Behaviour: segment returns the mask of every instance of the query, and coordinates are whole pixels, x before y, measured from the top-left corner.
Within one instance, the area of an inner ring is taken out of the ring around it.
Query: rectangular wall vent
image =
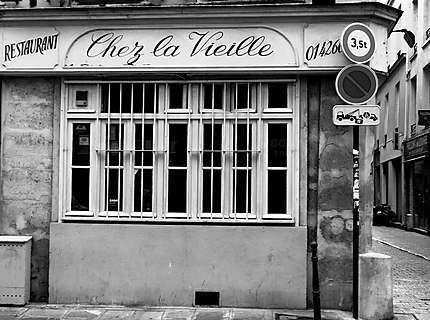
[[[195,306],[219,306],[220,304],[220,294],[219,292],[211,291],[195,291]]]

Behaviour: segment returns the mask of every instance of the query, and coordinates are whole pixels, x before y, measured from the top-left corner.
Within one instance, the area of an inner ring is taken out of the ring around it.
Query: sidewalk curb
[[[412,254],[416,256],[424,259],[428,261],[430,261],[430,258],[420,254],[414,252],[398,246],[390,243],[386,241],[377,238],[373,238],[373,240],[375,240],[385,245],[387,245],[399,250],[405,252]]]

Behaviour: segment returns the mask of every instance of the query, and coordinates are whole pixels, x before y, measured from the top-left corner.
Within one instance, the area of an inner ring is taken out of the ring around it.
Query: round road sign
[[[367,26],[361,23],[352,23],[345,28],[341,36],[341,46],[344,53],[347,58],[353,62],[358,63],[364,63],[369,61],[373,56],[376,50],[376,44],[375,37],[371,29]]]
[[[342,100],[349,104],[364,104],[374,97],[377,91],[378,85],[378,80],[376,74],[370,67],[360,64],[355,65],[348,65],[341,70],[337,76],[335,84],[337,93]]]

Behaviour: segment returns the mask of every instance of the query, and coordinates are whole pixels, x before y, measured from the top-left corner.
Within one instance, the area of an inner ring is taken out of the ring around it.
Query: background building
[[[429,218],[430,213],[429,202],[429,181],[428,142],[430,97],[429,93],[430,83],[430,53],[429,44],[430,40],[429,1],[388,1],[387,4],[402,10],[402,15],[388,41],[389,72],[387,78],[381,85],[377,95],[377,102],[381,107],[381,124],[378,128],[375,155],[375,204],[387,203],[397,213],[398,221],[407,226],[426,231],[430,231]]]

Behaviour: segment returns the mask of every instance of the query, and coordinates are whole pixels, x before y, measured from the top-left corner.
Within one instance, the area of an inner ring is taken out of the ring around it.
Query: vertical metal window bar
[[[168,84],[164,84],[164,110],[163,108],[164,114],[164,141],[165,151],[164,156],[165,166],[163,184],[163,189],[167,194],[168,195],[164,198],[168,201],[164,204],[164,209],[162,212],[163,216],[161,216],[165,219],[167,219],[166,214],[168,210],[169,196],[168,189],[170,181],[168,181],[169,151],[168,153],[169,148],[168,131],[168,89]]]
[[[246,128],[247,132],[246,137],[246,185],[246,195],[245,199],[246,201],[245,205],[246,211],[246,219],[248,219],[249,207],[248,199],[249,195],[249,189],[248,191],[249,185],[249,173],[248,175],[249,167],[249,159],[250,155],[253,155],[248,151],[250,150],[249,145],[249,143],[250,139],[248,138],[250,133],[249,131],[250,125],[250,121],[249,117],[250,117],[249,111],[250,105],[250,85],[248,82],[247,87],[247,99],[246,120]]]
[[[107,91],[108,99],[107,100],[108,108],[107,134],[106,141],[107,145],[105,147],[105,151],[106,149],[105,155],[107,163],[106,162],[107,167],[104,168],[104,170],[103,174],[106,174],[105,179],[106,179],[105,184],[105,189],[106,187],[105,194],[105,205],[106,217],[109,218],[109,187],[110,183],[109,179],[110,175],[110,156],[109,151],[110,147],[111,127],[111,85],[109,82],[108,87],[108,93]]]
[[[226,215],[224,211],[225,209],[226,211],[225,197],[226,183],[224,178],[225,178],[223,171],[225,171],[226,161],[225,142],[226,144],[226,124],[227,102],[227,83],[224,83],[223,86],[223,106],[222,104],[223,112],[222,137],[221,147],[222,149],[222,161],[221,166],[222,164],[221,181],[221,209],[222,219],[224,219]]]
[[[186,90],[187,94],[186,101],[185,109],[189,110],[188,111],[188,122],[187,127],[189,132],[190,131],[191,132],[192,128],[191,127],[191,105],[192,89],[191,84],[187,84],[186,86]],[[186,212],[187,219],[191,219],[192,217],[192,213],[190,209],[190,204],[189,206],[190,201],[187,201],[187,205]],[[191,145],[192,145],[190,140],[193,133],[188,133],[190,134],[187,134],[187,150],[190,150]],[[188,163],[190,158],[190,154],[191,153],[187,152],[187,158],[188,156],[187,165],[187,176],[190,168],[190,164]],[[191,194],[188,192],[190,189],[189,185],[190,179],[187,177],[187,194]]]
[[[120,161],[122,157],[123,159],[122,152],[123,148],[122,143],[122,90],[123,86],[121,82],[119,89],[119,122],[118,129],[119,133],[118,150],[117,156],[118,154],[118,165],[117,186],[117,216],[119,219],[120,215],[120,205],[122,201],[122,197],[120,196],[121,186],[120,182],[121,170],[121,163],[124,165],[124,163]]]

